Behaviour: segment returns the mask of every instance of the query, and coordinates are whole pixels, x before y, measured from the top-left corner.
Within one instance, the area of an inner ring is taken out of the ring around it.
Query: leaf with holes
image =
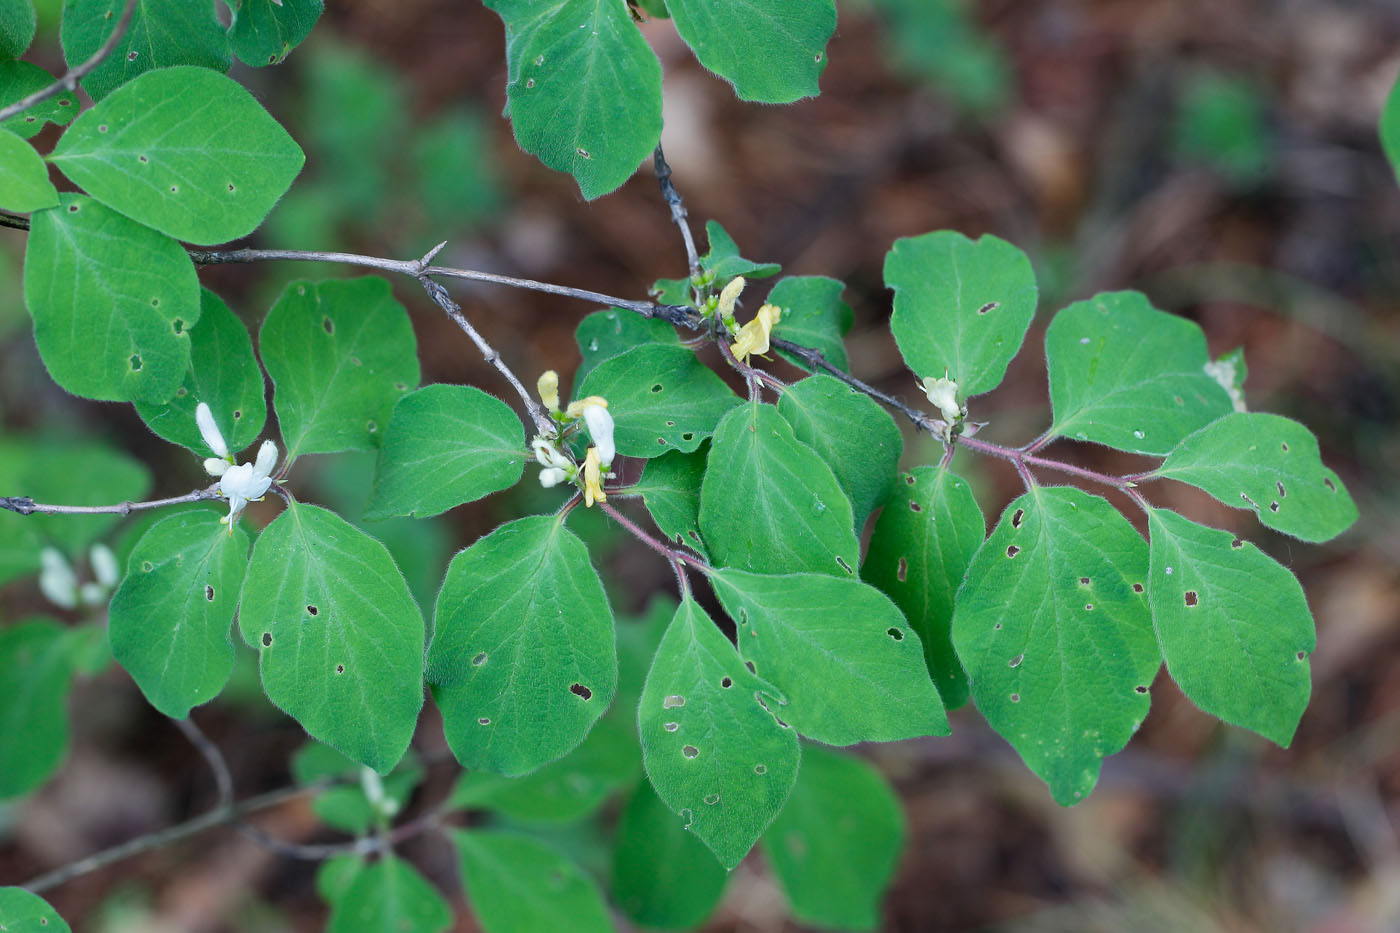
[[[304,454],[375,448],[398,400],[418,384],[419,372],[415,336],[405,308],[393,298],[389,282],[376,276],[349,280],[301,281],[290,284],[265,318],[258,339],[263,362],[274,383],[274,402],[288,459]]]
[[[1285,417],[1264,413],[1232,413],[1186,437],[1168,456],[1154,474],[1198,486],[1228,506],[1253,509],[1263,525],[1307,541],[1322,542],[1339,535],[1355,522],[1359,512],[1338,476],[1323,465],[1316,437],[1303,425]]]
[[[201,244],[221,243],[252,233],[291,184],[304,164],[303,151],[247,90],[231,79],[203,68],[180,66],[149,72],[130,82],[79,116],[64,134],[48,159],[94,198],[129,217],[180,240]]]
[[[1139,727],[1149,708],[1148,689],[1161,663],[1144,588],[1147,577],[1147,543],[1107,501],[1070,487],[1037,487],[1012,502],[971,563],[956,601],[952,626],[953,644],[971,682],[972,694],[982,715],[1017,751],[1030,769],[1046,781],[1058,803],[1070,806],[1089,794],[1096,784],[1103,758],[1120,750]]]
[[[463,766],[518,777],[562,756],[579,745],[611,702],[618,681],[612,610],[583,543],[563,525],[563,515],[524,517],[500,527],[457,555],[450,564],[436,604],[434,634],[427,656],[427,678],[443,717],[447,742]]]
[[[17,135],[4,129],[0,129],[0,208],[21,212],[29,212],[57,206],[59,202],[58,193],[49,179],[48,168],[36,150]]]
[[[633,782],[640,774],[640,761],[632,726],[605,718],[591,732],[580,746],[564,757],[524,777],[511,778],[487,771],[471,771],[463,774],[454,786],[449,804],[453,809],[487,810],[523,823],[554,824],[573,822],[593,813],[613,794]]]
[[[926,666],[947,708],[954,709],[966,703],[969,693],[967,678],[952,646],[951,631],[955,596],[971,560],[986,537],[984,519],[967,481],[945,469],[919,466],[905,476],[877,520],[861,570],[862,578],[890,597],[917,632],[924,649]]]
[[[567,930],[571,933],[611,933],[614,929],[601,894],[593,880],[572,861],[547,844],[516,832],[483,830],[449,830],[449,835],[457,850],[467,901],[484,933],[534,933],[551,930]]]
[[[1150,551],[1149,596],[1155,630],[1170,675],[1190,700],[1207,713],[1256,732],[1287,748],[1311,695],[1308,657],[1315,647],[1314,623],[1301,587],[1294,574],[1252,545],[1220,530],[1204,527],[1166,509],[1149,511]]]
[[[1009,363],[1019,349],[1036,310],[1038,294],[1034,271],[1022,250],[989,234],[975,241],[953,231],[940,231],[896,240],[886,257],[884,271],[885,284],[896,292],[890,326],[905,362],[920,378],[947,376],[957,382],[959,400],[991,391],[1002,381]]]
[[[677,31],[703,65],[729,82],[741,100],[769,103],[787,103],[819,94],[818,80],[826,65],[825,46],[836,28],[836,10],[834,0],[807,0],[798,4],[787,0],[668,0],[666,5]]]
[[[82,87],[95,100],[100,100],[120,86],[150,70],[179,65],[197,66],[225,73],[231,65],[228,38],[212,4],[182,0],[142,0],[136,6],[126,31],[103,61],[81,81]],[[64,4],[60,36],[66,62],[71,68],[89,59],[106,41],[120,21],[127,0],[69,0]]]
[[[380,773],[387,773],[402,757],[413,734],[422,701],[424,622],[397,567],[383,545],[325,509],[293,501],[257,538],[243,585],[238,619],[243,638],[259,652],[262,683],[270,700],[298,721],[310,735]]]
[[[1189,434],[1234,410],[1226,390],[1205,369],[1210,361],[1203,332],[1194,322],[1153,308],[1144,295],[1136,292],[1105,293],[1070,305],[1056,314],[1046,333],[1047,366],[1054,421],[1049,433],[1144,454],[1164,455]]]
[[[658,527],[668,540],[706,555],[704,543],[699,531],[698,517],[701,485],[705,472],[708,450],[701,449],[689,454],[675,451],[647,461],[643,474],[629,492],[642,496],[647,509]]]
[[[661,71],[659,62],[622,3],[599,3],[586,0],[486,0],[506,24],[507,104],[517,143],[551,168],[573,174],[586,201],[609,193],[626,181],[656,146],[661,132]]]
[[[355,871],[333,903],[327,926],[328,933],[356,933],[368,930],[394,931],[398,933],[439,933],[450,928],[453,922],[451,908],[440,892],[409,863],[390,854]]]
[[[674,450],[693,453],[713,432],[723,416],[741,402],[731,389],[688,348],[648,343],[601,362],[575,390],[578,398],[594,395],[606,397],[615,426],[616,451],[625,456],[649,458]]]
[[[380,453],[375,485],[364,517],[374,520],[403,515],[426,518],[517,484],[523,473],[526,456],[525,438],[520,419],[505,403],[474,387],[437,384],[407,394],[396,403]]]
[[[36,13],[32,0],[0,0],[0,59],[15,59],[24,54],[33,40],[37,24]]]
[[[843,339],[853,324],[853,310],[841,298],[845,285],[834,279],[818,276],[786,277],[776,284],[765,301],[783,309],[782,317],[774,329],[774,336],[820,351],[828,362],[843,370],[850,369]],[[798,357],[783,350],[777,350],[780,356],[799,367],[812,372],[812,367]]]
[[[825,460],[852,505],[855,529],[859,532],[870,513],[887,499],[893,490],[903,443],[900,431],[889,414],[869,397],[827,375],[814,375],[787,387],[779,400],[778,410],[792,427],[796,439],[810,447]]]
[[[190,365],[183,382],[169,402],[159,405],[137,402],[136,411],[151,430],[162,438],[185,447],[202,457],[211,455],[194,419],[198,402],[207,403],[230,450],[236,453],[246,448],[259,437],[266,423],[265,380],[254,354],[248,330],[241,321],[214,292],[202,289],[199,325],[189,331]]]
[[[675,328],[663,320],[644,317],[634,312],[612,308],[594,312],[584,317],[575,330],[575,338],[581,354],[581,362],[574,375],[573,385],[580,386],[589,373],[601,363],[642,344],[678,344],[679,340]],[[575,392],[575,397],[583,397],[583,393]]]
[[[71,933],[71,928],[45,900],[25,889],[18,887],[0,887],[0,930],[14,931],[18,933]]]
[[[722,284],[739,275],[752,279],[768,278],[778,273],[782,268],[776,263],[757,263],[742,257],[737,244],[718,222],[712,220],[706,222],[706,232],[709,245],[709,251],[699,258],[702,269],[709,274],[716,284]]]
[[[149,528],[128,557],[126,576],[113,596],[109,611],[109,636],[114,658],[129,672],[150,703],[163,714],[180,720],[187,716],[191,707],[208,702],[221,692],[233,669],[234,651],[229,633],[247,563],[248,537],[240,528],[229,529],[210,508],[197,508],[170,515]]]
[[[0,127],[28,140],[38,134],[50,122],[62,125],[72,120],[81,109],[78,101],[72,92],[63,91],[22,111],[0,123]],[[6,107],[38,91],[52,86],[56,79],[45,70],[28,62],[16,61],[0,61],[0,108]]]
[[[746,669],[737,651],[698,604],[687,596],[681,603],[655,655],[640,702],[638,724],[646,773],[658,795],[682,820],[685,826],[707,845],[727,870],[738,865],[782,808],[797,777],[801,751],[794,730],[779,723],[771,711],[783,701],[775,688]]]
[[[881,901],[894,876],[907,832],[900,801],[886,779],[872,766],[858,758],[809,744],[803,750],[803,766],[790,800],[763,839],[763,851],[798,921],[821,927],[871,931],[879,926]]]
[[[58,770],[69,744],[68,696],[73,674],[71,640],[63,627],[49,619],[33,619],[0,628],[0,800],[26,794],[38,788]]]
[[[200,317],[199,284],[192,261],[176,241],[138,224],[80,194],[62,194],[60,207],[33,214],[24,263],[24,298],[34,320],[36,345],[49,373],[60,386],[75,395],[105,401],[145,401],[162,404],[175,394],[190,364],[189,330]]]
[[[622,812],[614,839],[612,869],[613,899],[625,915],[641,926],[658,929],[690,929],[700,926],[720,902],[729,874],[717,861],[713,853],[682,824],[656,794],[648,781],[640,781]]]
[[[277,64],[284,60],[290,52],[306,38],[323,12],[323,0],[224,0],[232,12],[232,21],[227,31],[232,53],[242,62],[255,67]]]
[[[725,611],[736,621],[738,648],[753,672],[779,689],[788,701],[773,712],[803,735],[830,745],[847,745],[863,741],[890,741],[917,736],[950,734],[944,707],[925,669],[921,645],[896,606],[876,589],[858,581],[815,574],[762,575],[727,569],[715,571],[710,581]]]
[[[851,504],[823,457],[796,439],[791,427],[773,405],[748,403],[727,414],[716,430],[701,488],[698,522],[707,548],[718,565],[766,573],[809,571],[845,577],[854,573],[858,558],[858,543],[853,528]]]

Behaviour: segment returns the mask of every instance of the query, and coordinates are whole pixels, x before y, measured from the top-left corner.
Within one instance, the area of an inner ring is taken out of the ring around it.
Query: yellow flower
[[[607,498],[602,487],[602,472],[596,447],[589,447],[587,451],[583,470],[585,503],[586,507],[592,507],[595,501],[602,502]]]
[[[557,412],[559,407],[559,398],[558,389],[559,381],[557,372],[550,370],[542,374],[537,381],[537,391],[545,406],[552,412]]]
[[[574,420],[580,418],[587,407],[596,405],[605,409],[609,407],[606,399],[600,396],[590,396],[585,398],[573,401],[568,406],[565,412],[567,418]]]
[[[734,342],[731,346],[731,351],[737,359],[746,364],[750,355],[763,355],[769,351],[771,333],[773,328],[781,319],[782,309],[772,304],[764,304],[758,311],[754,319],[745,324],[739,331]]]
[[[735,307],[740,294],[746,286],[746,279],[742,276],[735,276],[722,290],[717,300],[716,312],[721,320],[729,324],[732,320]]]

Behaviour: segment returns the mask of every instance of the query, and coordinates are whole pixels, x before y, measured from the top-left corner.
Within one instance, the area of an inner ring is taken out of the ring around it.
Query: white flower
[[[548,467],[540,471],[539,477],[539,481],[542,486],[546,488],[552,488],[568,479],[568,474],[565,469],[557,467]]]
[[[558,451],[553,442],[537,435],[532,441],[532,449],[539,464],[544,467],[565,470],[573,466],[572,462]]]
[[[90,563],[96,580],[102,587],[109,588],[116,586],[120,577],[120,570],[116,557],[107,545],[99,543],[92,546],[89,557]]]
[[[946,377],[935,379],[926,376],[922,381],[921,387],[930,402],[939,409],[944,421],[951,427],[963,418],[965,414],[957,399],[957,382]]]
[[[616,453],[614,441],[614,422],[607,408],[599,405],[590,405],[583,409],[582,415],[598,453],[598,459],[601,466],[605,471],[611,465]]]
[[[196,421],[203,439],[217,458],[223,461],[230,461],[230,452],[218,426],[215,421],[210,407],[205,402],[199,402],[196,409]],[[209,461],[206,461],[205,467],[213,475],[221,475],[211,472],[209,465]]]
[[[76,607],[78,596],[78,587],[75,573],[60,551],[52,547],[44,547],[40,553],[41,571],[39,577],[40,590],[50,601],[61,608],[70,609]]]
[[[271,474],[277,465],[278,451],[275,442],[268,440],[261,445],[254,463],[229,466],[222,474],[219,485],[220,494],[229,500],[230,512],[221,521],[231,526],[249,502],[260,500],[271,486]]]
[[[106,603],[108,589],[97,582],[85,582],[79,588],[79,595],[82,603],[87,606],[98,606]]]

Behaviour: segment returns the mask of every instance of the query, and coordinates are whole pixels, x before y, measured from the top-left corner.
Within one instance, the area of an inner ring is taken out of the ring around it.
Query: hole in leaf
[[[836,563],[848,574],[852,574],[853,571],[849,564],[842,557],[838,556],[835,559]]]
[[[761,776],[766,774],[767,770],[766,765],[762,764],[757,764],[754,768],[754,773]]]
[[[324,331],[329,335],[333,335],[335,329],[334,322],[327,316],[323,317],[322,326]]]
[[[535,86],[535,78],[529,78],[526,82],[526,88],[529,89]]]
[[[149,159],[146,155],[142,154],[138,156],[138,161],[143,164],[149,163]]]
[[[591,154],[587,151],[581,148],[577,148],[577,154],[584,159],[591,159]]]
[[[1020,666],[1024,658],[1024,654],[1019,654],[1009,661],[1009,667],[1014,669]]]
[[[79,205],[75,204],[71,204],[68,209],[70,213],[76,213],[80,210]]]
[[[586,701],[591,700],[593,693],[591,689],[579,683],[574,683],[569,687],[570,692],[575,695]]]
[[[666,426],[674,426],[677,424],[672,420],[668,420],[665,422]]]
[[[911,500],[909,503],[910,510],[917,513],[922,511],[921,506],[916,502]]]
[[[994,630],[998,631],[1002,629],[1002,623],[998,622],[994,624]]]
[[[981,306],[978,310],[978,314],[986,314],[998,308],[1000,302],[992,301]]]
[[[233,183],[229,183],[227,187],[229,192],[231,193],[235,191],[235,186]]]
[[[1020,548],[1015,545],[1010,545],[1006,551],[1006,556],[1009,558],[1013,558],[1020,552]]]
[[[307,613],[313,617],[319,615],[319,609],[317,606],[308,604],[306,608]]]
[[[488,659],[488,656],[486,652],[481,652],[474,656],[471,662],[473,666],[480,666],[486,663]]]
[[[663,729],[668,732],[673,733],[677,731],[679,727],[679,722],[668,722],[663,724]]]
[[[394,387],[397,391],[401,392],[405,392],[407,389],[406,383],[401,382],[394,383]]]
[[[178,185],[172,185],[170,188],[170,192],[173,194],[177,194],[179,190]]]
[[[1018,508],[1013,515],[1012,522],[1012,527],[1017,528],[1021,527],[1024,515],[1024,510]]]
[[[143,571],[149,573],[154,569],[154,564],[150,561],[143,561],[141,568]]]
[[[485,726],[490,724],[491,721],[489,717],[480,717],[477,721],[479,725]]]
[[[139,57],[137,50],[133,50],[128,53],[127,58],[128,61],[135,61]]]
[[[1256,504],[1245,492],[1241,492],[1241,499],[1244,501],[1250,506],[1257,509],[1258,506]]]
[[[1324,478],[1324,485],[1331,491],[1335,493],[1336,492],[1336,488],[1334,484],[1330,478]]]
[[[233,413],[233,418],[238,421],[243,415],[242,410],[235,410]]]
[[[1284,484],[1280,481],[1276,483],[1276,487],[1278,491],[1280,499],[1285,498],[1286,496],[1286,490]]]
[[[273,641],[273,638],[270,632],[264,632],[261,639],[262,645],[265,647],[270,647]]]
[[[1093,611],[1094,607],[1093,603],[1089,603],[1085,605],[1085,611]]]
[[[337,664],[335,670],[335,674],[343,674],[345,669],[343,664]]]
[[[663,708],[667,709],[683,707],[686,702],[685,698],[680,695],[668,695],[663,700]]]
[[[1148,686],[1144,685],[1139,685],[1135,688],[1135,692],[1139,694],[1147,694],[1149,690]]]
[[[176,397],[183,398],[188,395],[188,389],[183,386],[176,390]]]
[[[720,794],[714,794],[706,795],[703,799],[704,803],[712,806],[717,804],[720,799]]]
[[[682,434],[682,439],[687,442],[693,440],[694,436],[694,432],[686,432]]]
[[[211,585],[207,585],[204,587],[206,600],[213,602],[215,598],[215,588]]]
[[[1086,586],[1090,584],[1091,580],[1089,577],[1082,577],[1078,579],[1081,586]]]
[[[97,129],[99,133],[107,133],[109,128],[107,124],[100,124]]]
[[[377,433],[377,424],[373,419],[366,421],[366,428],[369,433]]]
[[[1269,507],[1271,512],[1277,513],[1281,507],[1277,501],[1272,501]]]
[[[693,759],[697,757],[699,753],[699,749],[697,747],[690,745],[685,745],[682,750],[683,756],[688,759]]]
[[[1019,693],[1012,693],[1009,698],[1011,703],[1019,703],[1021,699]]]
[[[899,582],[906,582],[908,566],[906,559],[902,556],[898,558],[897,571],[897,578]]]
[[[1173,574],[1174,570],[1172,567],[1169,566],[1165,568],[1165,575],[1170,576]]]
[[[1231,543],[1231,549],[1241,549],[1244,544],[1243,540],[1239,538],[1235,538]]]
[[[657,440],[658,444],[665,446],[666,442],[664,438],[658,437]]]
[[[899,629],[895,627],[889,627],[886,634],[891,637],[894,641],[898,642],[904,640],[904,633]]]
[[[1134,592],[1140,594],[1144,592],[1144,586],[1140,583],[1135,583],[1131,586]]]
[[[142,357],[138,354],[133,354],[129,359],[130,368],[134,372],[139,372],[143,367],[143,362]]]
[[[916,479],[911,475],[907,475],[905,480],[908,485],[915,485]]]
[[[753,661],[746,661],[745,666],[749,669],[750,673],[756,674],[756,666]]]
[[[1186,591],[1184,595],[1184,599],[1186,607],[1196,607],[1198,604],[1198,594],[1194,591]]]
[[[358,366],[362,366],[363,364],[361,359],[357,356],[352,355],[349,359],[353,365]]]
[[[180,319],[176,318],[172,323],[172,329],[174,333],[178,335],[182,333],[184,329],[184,322]],[[158,303],[158,299],[153,301],[153,305]]]
[[[1302,651],[1298,651],[1296,657],[1300,661],[1305,660],[1306,656],[1306,652]]]
[[[720,683],[721,687],[727,689],[733,687],[733,681],[731,677],[726,676],[722,678]]]
[[[663,391],[663,385],[658,383],[653,385],[650,390],[654,394],[659,393]]]
[[[1281,442],[1281,450],[1284,452],[1288,452],[1289,450],[1288,444],[1285,442]]]

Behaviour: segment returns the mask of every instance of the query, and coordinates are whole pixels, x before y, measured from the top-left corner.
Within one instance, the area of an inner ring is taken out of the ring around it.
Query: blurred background
[[[665,67],[665,149],[696,228],[718,219],[750,258],[845,281],[856,322],[847,343],[855,373],[907,398],[914,390],[888,333],[882,258],[895,238],[943,228],[1002,236],[1028,251],[1041,282],[1041,311],[1002,388],[972,406],[991,439],[1022,444],[1049,423],[1041,339],[1054,310],[1100,290],[1131,288],[1204,326],[1213,356],[1242,345],[1249,367],[1247,404],[1307,422],[1361,507],[1358,526],[1327,546],[1292,543],[1181,485],[1150,489],[1154,501],[1252,538],[1300,576],[1319,625],[1312,702],[1288,751],[1200,714],[1160,676],[1150,718],[1126,751],[1106,761],[1098,792],[1074,809],[1062,809],[970,707],[953,715],[953,737],[863,749],[897,786],[910,823],[906,848],[882,921],[889,930],[1142,931],[1376,931],[1400,929],[1400,624],[1400,188],[1377,143],[1378,112],[1400,69],[1400,5],[1392,0],[843,0],[820,98],[784,107],[746,105],[697,65],[666,20],[642,27]],[[338,0],[283,66],[234,70],[307,149],[306,171],[251,244],[414,257],[446,238],[440,262],[643,298],[654,279],[684,275],[685,257],[648,165],[616,194],[585,204],[572,181],[517,151],[504,118],[503,27],[481,4],[456,0]],[[0,805],[0,878],[10,883],[200,812],[216,799],[205,763],[115,665],[73,687],[71,750],[60,774],[31,798]],[[48,895],[77,930],[311,930],[325,921],[309,864],[282,859],[223,829],[71,882]],[[23,233],[0,229],[0,443],[99,441],[149,469],[151,494],[181,494],[204,481],[194,458],[151,435],[130,408],[66,397],[42,371],[20,294]],[[592,307],[545,295],[454,284],[467,313],[522,378],[578,366],[574,326]],[[262,697],[249,651],[227,692],[195,717],[228,755],[241,796],[287,784],[289,757],[305,736]],[[553,507],[560,496],[531,483],[430,521],[376,523],[427,607],[451,553],[512,516]],[[673,587],[668,567],[594,514],[579,511],[570,524],[590,541],[618,615],[636,616]],[[394,283],[417,328],[424,382],[469,382],[510,400],[506,385],[417,288]],[[253,329],[288,280],[351,274],[351,269],[269,264],[204,268],[200,275]],[[707,930],[795,930],[761,857],[740,866]],[[373,472],[372,454],[310,457],[295,477],[299,495],[359,516]],[[604,875],[616,804],[557,840]],[[957,455],[991,518],[1020,488],[1011,470]],[[272,810],[260,824],[289,840],[335,840],[305,803]],[[432,879],[457,892],[451,849],[429,834],[405,849]],[[0,614],[8,621],[52,610],[29,577],[0,589]],[[57,0],[46,0],[32,60],[58,72]],[[1057,444],[1060,457],[1123,472],[1140,462],[1127,455]],[[907,432],[904,467],[937,461],[937,444]],[[429,761],[443,741],[430,703],[415,743]],[[106,533],[121,560],[146,523],[137,518]],[[419,802],[445,794],[452,769],[428,767]],[[69,462],[76,482],[117,455],[92,450]],[[265,502],[248,513],[260,525],[277,511]]]

